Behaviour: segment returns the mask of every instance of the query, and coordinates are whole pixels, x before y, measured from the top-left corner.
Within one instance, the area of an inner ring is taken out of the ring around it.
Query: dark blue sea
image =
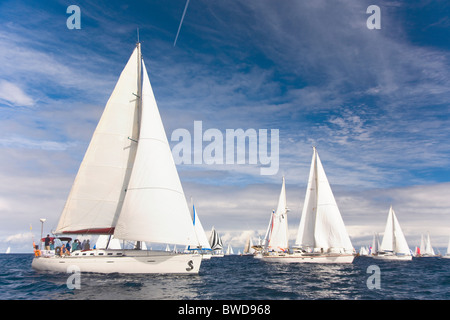
[[[267,301],[284,300],[288,301],[309,300],[450,300],[450,259],[434,258],[416,258],[411,261],[381,261],[366,257],[356,257],[352,265],[284,264],[266,262],[249,256],[232,255],[203,261],[198,275],[164,275],[80,274],[78,280],[79,288],[69,288],[68,281],[71,274],[38,272],[31,268],[32,254],[0,254],[0,300],[165,300],[183,301],[183,305],[204,300],[248,301],[263,300]]]

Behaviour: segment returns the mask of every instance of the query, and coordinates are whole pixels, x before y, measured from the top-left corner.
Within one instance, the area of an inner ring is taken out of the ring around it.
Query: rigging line
[[[173,46],[175,47],[176,45],[177,39],[179,35],[182,24],[187,10],[188,5],[190,0],[187,0],[182,16],[178,29],[174,42]]]

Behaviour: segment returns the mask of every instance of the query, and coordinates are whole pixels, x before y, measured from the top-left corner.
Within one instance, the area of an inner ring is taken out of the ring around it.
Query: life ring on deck
[[[60,248],[59,246],[55,248],[55,254],[57,255],[61,255],[61,246]]]

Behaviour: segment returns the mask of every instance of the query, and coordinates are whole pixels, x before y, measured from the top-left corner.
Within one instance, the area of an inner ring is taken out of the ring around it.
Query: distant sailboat
[[[213,225],[211,232],[209,240],[209,242],[212,252],[212,257],[222,257],[224,256],[223,251],[223,245],[222,240],[220,236],[216,230],[214,226]]]
[[[430,236],[428,233],[426,239],[422,233],[421,238],[421,242],[418,254],[415,256],[420,257],[437,257],[441,255],[437,254],[436,254],[431,244],[431,241]]]
[[[369,251],[365,246],[361,246],[359,253],[360,256],[365,256],[369,255]]]
[[[255,251],[251,237],[249,236],[247,239],[246,243],[244,248],[243,255],[252,255],[256,252]]]
[[[282,180],[282,184],[278,202],[277,209],[272,211],[267,231],[264,240],[264,256],[270,255],[272,256],[283,255],[287,252],[289,248],[288,241],[288,224],[287,213],[288,211],[286,199],[285,179],[283,176]]]
[[[385,229],[382,242],[379,249],[378,253],[372,257],[377,259],[392,260],[412,260],[412,255],[398,221],[391,205],[389,212]]]
[[[234,255],[234,251],[231,245],[232,244],[228,244],[227,248],[226,255]]]
[[[210,259],[212,255],[212,250],[201,222],[198,214],[193,203],[192,199],[191,198],[192,205],[191,203],[192,208],[193,222],[194,227],[200,246],[197,247],[193,249],[189,247],[188,250],[193,250],[196,252],[201,254],[203,259]]]
[[[450,239],[449,237],[449,241],[446,254],[441,257],[443,258],[450,259]]]
[[[347,232],[339,210],[318,154],[315,147],[313,150],[313,154],[303,210],[293,253],[282,255],[267,256],[267,261],[303,263],[352,263],[354,258],[354,250]]]
[[[369,253],[369,256],[373,256],[377,254],[379,250],[380,246],[379,236],[378,234],[374,234],[373,237],[372,246]]]
[[[117,239],[137,242],[136,249],[142,249],[141,242],[170,243],[175,244],[197,246],[198,242],[183,189],[178,174],[142,56],[140,43],[138,43],[121,74],[117,83],[108,101],[83,159],[54,234],[79,234],[112,235]],[[119,250],[97,249],[87,252],[75,251],[69,256],[47,258],[43,256],[34,257],[32,264],[33,269],[63,272],[67,272],[67,266],[76,265],[83,272],[114,273],[183,273],[194,274],[198,273],[202,259],[200,255],[175,254],[171,252],[125,249]]]
[[[11,249],[12,248],[8,247],[5,253],[8,254],[10,254],[11,250]]]

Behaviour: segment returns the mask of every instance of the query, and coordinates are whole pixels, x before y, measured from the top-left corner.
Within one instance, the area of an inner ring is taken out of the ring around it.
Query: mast
[[[141,45],[139,41],[139,32],[138,34],[138,41],[136,45],[137,51],[137,93],[136,95],[138,99],[137,108],[137,127],[139,128],[141,127],[142,109],[142,60]],[[136,141],[138,141],[140,134],[140,129],[138,132],[138,136],[136,137]]]

